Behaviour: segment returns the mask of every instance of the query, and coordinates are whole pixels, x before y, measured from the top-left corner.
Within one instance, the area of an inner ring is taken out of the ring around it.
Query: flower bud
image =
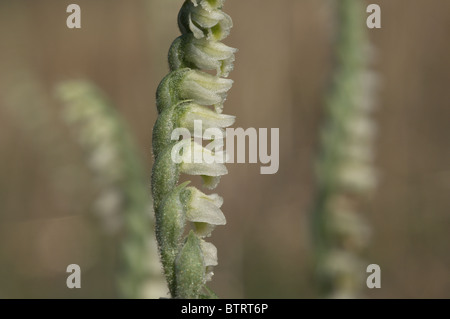
[[[191,33],[198,39],[205,37],[209,40],[218,41],[222,40],[228,36],[233,25],[230,16],[220,10],[215,9],[221,7],[220,1],[201,1],[199,6],[190,1],[186,1],[181,10],[179,15],[178,22],[180,30],[183,34]]]

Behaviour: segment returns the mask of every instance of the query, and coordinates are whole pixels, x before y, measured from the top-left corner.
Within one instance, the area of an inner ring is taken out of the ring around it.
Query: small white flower
[[[116,150],[112,144],[106,143],[102,143],[96,146],[98,147],[92,151],[89,157],[88,162],[89,167],[94,171],[101,172],[112,180],[119,178],[121,174],[120,170],[121,170],[120,160]]]
[[[338,291],[351,293],[360,287],[364,272],[362,262],[353,253],[339,249],[335,249],[329,253],[323,262],[320,270],[323,274],[325,278],[334,278],[334,283]]]
[[[201,239],[200,244],[204,257],[205,267],[211,266],[218,266],[217,248],[211,243],[202,240]]]
[[[374,159],[375,155],[375,151],[370,146],[366,144],[358,143],[352,142],[354,143],[342,145],[341,148],[341,152],[352,161],[364,162],[368,163],[372,161]]]
[[[354,116],[348,120],[347,131],[350,138],[362,141],[364,144],[373,141],[377,133],[377,128],[375,124],[371,118],[364,114],[359,114]]]
[[[192,70],[187,72],[181,84],[179,93],[181,99],[192,99],[195,103],[203,105],[213,105],[222,108],[224,102],[226,98],[227,93],[232,86],[233,82],[232,80],[218,77],[196,70]]]
[[[192,186],[185,189],[187,190],[188,195],[186,200],[186,219],[194,223],[196,234],[201,237],[208,237],[216,226],[226,224],[226,219],[220,208],[223,204],[223,200],[218,194],[207,195]]]
[[[220,208],[224,200],[217,194],[207,195],[202,192],[194,187],[187,187],[186,189],[190,195],[186,205],[187,205],[186,217],[189,221],[194,222],[198,222],[207,223],[213,225],[226,225],[226,219]]]
[[[217,177],[219,176],[226,175],[228,172],[223,162],[224,155],[223,152],[213,152],[205,148],[193,141],[188,139],[189,140],[182,140],[174,146],[175,150],[183,149],[180,158],[171,158],[176,162],[180,162],[180,171],[183,173],[193,175],[204,175]],[[177,151],[173,151],[172,156],[177,155]]]
[[[169,64],[171,71],[172,71],[187,67],[195,69],[213,70],[217,70],[217,76],[227,77],[233,69],[233,63],[235,59],[234,53],[238,50],[216,41],[209,41],[205,38],[198,39],[190,32],[179,37],[173,42],[169,51]]]
[[[201,1],[199,6],[198,4],[191,2],[186,2],[181,11],[179,17],[179,26],[182,33],[184,34],[192,32],[196,38],[202,38],[206,36],[208,40],[220,41],[228,36],[233,25],[231,17],[222,11],[217,9],[217,8],[221,7],[220,1]]]
[[[94,203],[94,207],[95,211],[99,216],[104,225],[105,230],[110,234],[114,234],[118,232],[122,226],[123,221],[120,215],[120,211],[122,207],[123,203],[123,195],[119,189],[114,187],[110,187],[102,191]]]
[[[203,240],[200,241],[200,245],[204,258],[204,263],[206,268],[205,275],[205,282],[211,281],[214,274],[213,271],[213,267],[218,265],[217,250],[217,249],[214,245]]]
[[[338,174],[339,184],[343,187],[345,187],[353,191],[364,192],[371,191],[376,187],[377,183],[377,178],[375,170],[369,165],[363,163],[351,162],[347,162],[338,169]]]
[[[338,241],[347,249],[362,249],[368,242],[371,234],[370,229],[363,218],[355,212],[352,203],[344,196],[334,195],[328,200],[326,205],[327,209],[330,213],[329,218],[326,223],[332,236],[335,236]]]
[[[196,65],[198,68],[208,70],[217,70],[217,75],[227,77],[233,69],[233,63],[235,59],[234,54],[237,50],[226,45],[220,42],[213,41],[209,41],[205,38],[197,39],[192,35],[186,35],[186,41],[187,43],[185,53],[185,59]]]
[[[190,103],[185,106],[186,110],[180,118],[178,123],[180,127],[183,127],[188,129],[194,137],[203,138],[203,134],[205,130],[212,128],[225,128],[231,126],[235,121],[235,116],[227,115],[223,114],[219,114],[206,107],[194,103]],[[201,136],[198,136],[194,126],[195,122],[193,121],[201,121],[202,130],[201,131]]]

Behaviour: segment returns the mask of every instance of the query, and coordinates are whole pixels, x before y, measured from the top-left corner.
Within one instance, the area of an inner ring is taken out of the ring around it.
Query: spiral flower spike
[[[317,164],[318,193],[314,215],[315,240],[317,256],[317,271],[321,292],[325,297],[340,298],[360,298],[364,282],[365,270],[361,255],[367,245],[370,235],[370,229],[360,213],[361,206],[375,188],[377,183],[377,176],[373,166],[374,154],[373,146],[376,133],[376,125],[371,113],[374,105],[374,92],[376,77],[368,70],[366,52],[367,44],[364,32],[363,8],[358,0],[340,0],[336,5],[340,21],[337,43],[337,68],[332,89],[326,103],[326,113],[327,120],[321,132],[321,152]]]
[[[235,122],[235,116],[222,114],[223,105],[233,81],[226,78],[232,70],[236,50],[220,42],[227,37],[232,26],[232,19],[222,11],[224,0],[186,0],[178,14],[178,24],[182,35],[173,41],[168,56],[170,72],[159,84],[156,94],[156,103],[158,117],[153,129],[153,152],[155,160],[152,172],[152,190],[156,220],[156,234],[161,260],[172,298],[212,298],[216,296],[205,286],[213,277],[213,267],[218,265],[217,250],[213,244],[204,240],[209,237],[216,226],[226,225],[226,219],[221,210],[223,199],[217,194],[208,195],[194,187],[188,186],[189,182],[177,185],[181,173],[202,176],[204,188],[214,189],[222,176],[228,172],[224,164],[226,156],[223,152],[212,151],[198,143],[198,139],[207,139],[203,134],[205,130],[214,128],[221,131]],[[189,137],[181,140],[173,139],[172,133],[179,127],[189,132]],[[202,125],[201,133],[195,130],[195,121],[201,121]],[[216,71],[216,76],[201,70]],[[200,161],[192,160],[199,157]]]

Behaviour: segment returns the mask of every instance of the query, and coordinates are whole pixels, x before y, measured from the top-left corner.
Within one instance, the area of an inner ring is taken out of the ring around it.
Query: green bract
[[[234,54],[236,50],[218,41],[224,39],[229,33],[232,26],[231,18],[222,11],[223,0],[186,0],[179,13],[179,27],[182,35],[173,42],[168,55],[170,72],[161,82],[157,89],[156,102],[158,118],[153,129],[153,152],[155,160],[152,172],[152,190],[156,220],[156,234],[165,275],[173,298],[201,298],[214,296],[205,285],[213,276],[212,267],[218,264],[216,247],[203,239],[209,236],[216,226],[226,224],[226,219],[221,210],[223,199],[217,194],[207,195],[196,188],[187,186],[188,182],[177,186],[180,174],[198,175],[202,177],[205,188],[214,189],[219,182],[221,176],[228,173],[224,164],[226,157],[223,152],[213,151],[203,146],[193,139],[202,139],[206,129],[216,129],[220,132],[234,123],[235,117],[222,114],[223,104],[233,81],[225,78],[233,68]],[[183,129],[188,136],[180,140],[178,135],[174,134],[174,129]],[[195,130],[195,121],[201,121],[201,130]],[[217,74],[212,75],[199,70],[216,70]]]

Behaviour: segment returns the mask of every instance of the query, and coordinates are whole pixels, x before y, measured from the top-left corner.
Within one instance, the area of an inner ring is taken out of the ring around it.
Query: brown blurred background
[[[110,97],[134,134],[149,177],[152,163],[151,132],[156,116],[154,97],[157,85],[167,72],[166,55],[171,42],[179,33],[175,21],[182,0],[95,0],[61,1],[1,0],[0,5],[0,298],[114,298],[114,248],[89,215],[93,199],[90,174],[84,163],[82,152],[60,118],[60,110],[52,95],[53,88],[61,79],[82,78],[93,81]],[[312,255],[309,213],[314,197],[313,165],[317,149],[324,95],[332,73],[333,41],[332,0],[228,0],[224,10],[233,17],[234,27],[226,43],[239,49],[232,78],[235,82],[225,106],[225,113],[237,115],[235,127],[280,128],[280,169],[276,175],[259,175],[259,164],[228,164],[229,173],[216,190],[225,198],[223,209],[229,224],[216,229],[211,240],[219,249],[219,262],[211,287],[222,298],[316,298],[312,274]],[[366,217],[373,230],[372,242],[365,257],[368,263],[380,264],[382,271],[382,288],[365,291],[368,298],[450,298],[450,292],[450,59],[450,0],[376,0],[382,9],[382,29],[368,31],[376,52],[373,68],[381,76],[376,117],[379,127],[376,164],[381,176],[379,187],[367,208]],[[75,2],[82,8],[82,30],[69,30],[66,26],[66,5]],[[66,288],[66,266],[74,262],[82,267],[82,289]],[[16,110],[18,104],[42,110],[42,114]]]

